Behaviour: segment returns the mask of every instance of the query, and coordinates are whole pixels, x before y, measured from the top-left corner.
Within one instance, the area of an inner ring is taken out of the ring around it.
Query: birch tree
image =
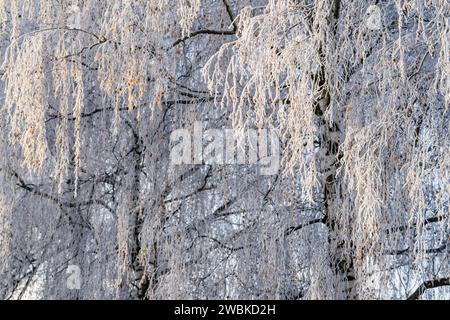
[[[87,0],[1,0],[0,5],[2,72],[0,114],[0,232],[0,297],[7,299],[36,298],[77,299],[212,299],[436,299],[449,297],[449,190],[450,4],[444,0],[349,1],[345,0],[203,0],[109,1]],[[179,128],[191,133],[199,121],[203,129],[233,130],[238,140],[246,130],[268,128],[277,133],[281,144],[281,167],[277,174],[263,176],[256,165],[225,165],[202,161],[179,165],[172,164],[170,134]],[[79,270],[80,288],[70,286],[71,270]]]

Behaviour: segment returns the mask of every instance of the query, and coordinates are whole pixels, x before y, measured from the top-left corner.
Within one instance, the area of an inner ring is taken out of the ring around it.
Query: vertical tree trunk
[[[325,115],[330,107],[332,98],[329,89],[328,79],[325,61],[326,57],[322,47],[319,47],[319,55],[322,62],[319,72],[313,79],[315,87],[319,89],[320,93],[316,100],[314,107],[314,111],[318,119],[321,151],[326,156],[325,164],[321,169],[323,191],[325,222],[329,231],[328,239],[330,255],[330,264],[336,278],[336,298],[348,300],[356,298],[354,287],[355,280],[354,266],[352,253],[346,251],[349,245],[343,238],[338,230],[339,226],[336,222],[336,216],[340,213],[333,211],[340,207],[336,203],[340,195],[338,190],[341,186],[340,178],[336,174],[339,167],[342,156],[339,150],[339,146],[341,142],[343,133],[339,123],[330,121]],[[336,35],[336,27],[339,17],[340,0],[334,0],[328,20],[335,37]]]
[[[144,219],[140,205],[141,176],[142,172],[142,143],[139,131],[139,124],[135,114],[133,112],[131,121],[127,122],[132,134],[132,150],[131,148],[132,163],[131,167],[133,171],[132,176],[131,191],[130,220],[128,225],[130,229],[129,232],[129,246],[131,263],[130,270],[132,274],[132,284],[135,289],[135,299],[144,299],[150,282],[144,272],[144,267],[139,260],[139,256],[141,248],[140,236]]]
[[[336,174],[339,167],[342,155],[339,151],[340,137],[341,133],[338,123],[332,123],[324,118],[324,114],[330,105],[330,96],[327,90],[323,90],[323,93],[317,101],[315,108],[315,113],[319,120],[319,131],[321,135],[321,145],[322,151],[326,156],[325,166],[321,168],[323,191],[325,222],[329,230],[328,240],[329,244],[331,269],[335,272],[337,283],[337,298],[342,299],[350,299],[354,298],[354,293],[353,286],[355,278],[351,253],[345,251],[348,245],[339,233],[339,227],[336,223],[336,217],[340,212],[334,212],[339,206],[336,205],[337,197],[340,197],[338,190],[341,184],[340,179]],[[320,75],[317,80],[320,87],[325,86],[325,71],[322,71],[324,76]]]

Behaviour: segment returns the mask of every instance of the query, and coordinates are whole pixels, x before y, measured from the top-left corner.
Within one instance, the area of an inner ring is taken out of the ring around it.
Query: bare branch
[[[439,287],[445,286],[449,286],[450,284],[450,279],[448,276],[447,278],[443,278],[432,280],[425,281],[406,299],[409,300],[418,300],[420,297],[426,290]]]

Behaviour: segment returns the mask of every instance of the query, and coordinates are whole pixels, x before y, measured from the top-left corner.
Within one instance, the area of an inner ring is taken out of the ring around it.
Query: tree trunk
[[[338,122],[332,122],[325,116],[331,105],[332,98],[329,89],[328,77],[326,67],[326,57],[322,47],[319,47],[319,56],[322,62],[318,73],[313,77],[314,85],[319,90],[320,94],[317,98],[314,107],[314,111],[318,121],[321,151],[325,156],[325,160],[321,167],[321,173],[322,179],[325,222],[328,228],[329,258],[331,268],[335,274],[336,280],[336,298],[339,299],[347,300],[356,298],[354,287],[355,280],[354,265],[351,251],[347,252],[348,244],[344,238],[340,235],[339,226],[336,222],[336,216],[340,213],[335,211],[338,207],[336,204],[337,197],[340,196],[338,191],[341,185],[340,179],[336,174],[339,167],[342,156],[339,150],[339,146],[342,140],[343,133]],[[328,20],[335,36],[335,30],[339,16],[340,0],[334,0]]]
[[[145,269],[139,260],[139,256],[141,248],[140,234],[141,234],[144,219],[140,205],[141,176],[142,172],[142,143],[139,131],[139,124],[135,114],[133,112],[131,121],[127,123],[130,128],[133,139],[132,150],[131,154],[132,158],[132,167],[131,197],[129,229],[129,240],[131,264],[130,269],[132,276],[132,285],[135,290],[134,298],[141,300],[145,298],[149,283],[148,277],[145,274]]]

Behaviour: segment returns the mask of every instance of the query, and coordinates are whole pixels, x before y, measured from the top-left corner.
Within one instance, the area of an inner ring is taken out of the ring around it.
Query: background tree
[[[390,1],[289,0],[251,1],[162,0],[154,1],[37,1],[2,0],[1,7],[3,73],[1,110],[0,221],[0,296],[5,299],[29,297],[76,299],[97,298],[147,299],[168,298],[272,298],[283,299],[446,298],[449,293],[449,77],[449,5],[447,1],[394,0]],[[192,128],[195,121],[202,121],[204,128],[270,128],[276,130],[282,143],[282,167],[278,175],[261,176],[256,166],[234,166],[202,164],[175,166],[170,163],[170,133],[177,128]],[[82,289],[70,290],[66,285],[68,265],[81,267]]]

